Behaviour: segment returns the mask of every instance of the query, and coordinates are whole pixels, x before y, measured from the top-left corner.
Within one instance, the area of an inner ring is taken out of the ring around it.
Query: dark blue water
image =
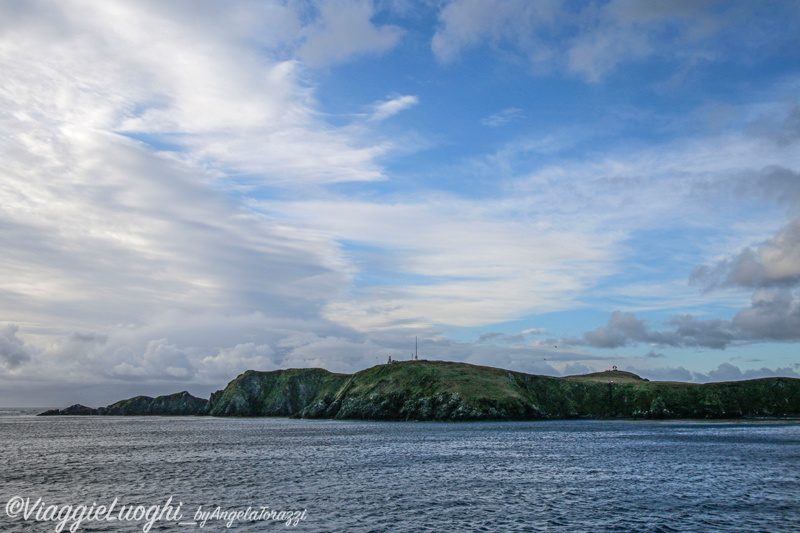
[[[58,523],[44,515],[10,518],[9,502],[41,499],[54,512],[67,506],[109,506],[116,497],[115,514],[124,505],[143,513],[150,508],[183,502],[171,518],[154,521],[151,531],[472,531],[639,531],[646,532],[695,531],[800,532],[800,423],[709,423],[578,421],[519,423],[386,423],[260,419],[0,416],[0,531],[55,531]],[[96,520],[79,522],[78,531],[144,531],[147,519],[107,521],[112,514],[95,515]],[[221,513],[252,512],[230,522],[210,518],[201,529],[197,510],[212,512],[219,507]],[[277,517],[297,516],[296,527]]]

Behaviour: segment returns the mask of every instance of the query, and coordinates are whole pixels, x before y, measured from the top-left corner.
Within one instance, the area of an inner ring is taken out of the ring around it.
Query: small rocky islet
[[[193,396],[186,391],[158,397],[139,396],[117,402],[106,407],[92,408],[77,404],[66,408],[46,411],[39,416],[67,415],[269,417],[403,421],[463,421],[631,418],[672,419],[800,418],[800,379],[779,377],[727,382],[699,384],[649,381],[629,372],[614,370],[569,377],[542,376],[456,362],[418,360],[379,365],[353,374],[340,374],[317,368],[276,370],[267,372],[250,370],[236,377],[223,389],[212,394],[208,400]]]

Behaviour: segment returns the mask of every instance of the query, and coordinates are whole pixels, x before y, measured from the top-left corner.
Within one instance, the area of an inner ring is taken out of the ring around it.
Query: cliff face
[[[519,420],[620,417],[637,418],[719,418],[800,416],[800,379],[772,378],[734,382],[701,384],[650,382],[628,372],[612,371],[565,378],[538,376],[488,367],[441,361],[408,361],[372,367],[352,375],[336,374],[320,369],[293,369],[268,372],[248,371],[234,379],[223,390],[213,393],[209,400],[195,398],[186,392],[154,398],[141,396],[121,401],[104,408],[93,409],[78,405],[62,410],[47,411],[44,415],[201,415],[224,416],[285,416],[307,418],[464,421],[471,420]]]
[[[196,415],[205,414],[207,407],[207,400],[195,397],[185,391],[184,392],[153,398],[145,396],[139,396],[117,402],[107,407],[98,409],[98,414],[105,415]]]
[[[297,416],[307,408],[311,409],[316,405],[326,405],[351,376],[340,374],[335,374],[322,369],[290,369],[267,372],[248,371],[231,381],[224,390],[213,393],[208,403],[208,413],[214,416]]]

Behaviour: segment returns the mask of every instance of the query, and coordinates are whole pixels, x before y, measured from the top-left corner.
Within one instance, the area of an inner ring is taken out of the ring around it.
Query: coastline
[[[652,382],[630,373],[614,370],[577,376],[559,377],[542,376],[483,366],[443,361],[406,361],[372,367],[354,374],[336,374],[323,369],[292,369],[263,372],[251,370],[236,377],[223,389],[211,394],[209,399],[196,398],[186,391],[157,397],[137,396],[98,409],[76,404],[64,409],[43,411],[40,416],[164,416],[281,417],[319,419],[408,421],[465,421],[602,420],[800,420],[800,378],[765,378],[743,381],[697,384],[674,382]]]

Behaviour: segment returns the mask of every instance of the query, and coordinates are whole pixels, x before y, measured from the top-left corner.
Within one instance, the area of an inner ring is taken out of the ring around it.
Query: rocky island
[[[265,417],[269,416],[305,418],[428,421],[528,420],[591,418],[705,419],[774,417],[800,417],[800,378],[766,378],[743,381],[700,384],[673,382],[652,382],[628,372],[614,370],[570,377],[548,377],[470,364],[442,361],[406,361],[372,367],[351,375],[333,373],[319,368],[245,372],[205,400],[184,392],[154,398],[139,396],[94,409],[80,405],[43,412],[40,416],[65,415],[144,415]]]

